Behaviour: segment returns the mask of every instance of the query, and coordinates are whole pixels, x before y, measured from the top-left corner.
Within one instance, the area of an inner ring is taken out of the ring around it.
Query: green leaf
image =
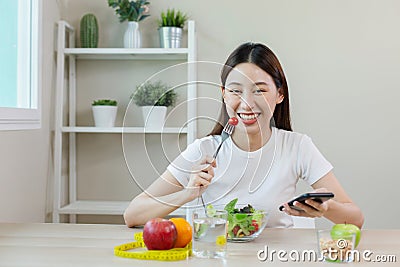
[[[135,92],[131,96],[131,97],[137,106],[172,106],[176,103],[177,96],[176,92],[172,89],[168,85],[161,82],[162,81],[158,81],[153,83],[147,82],[137,87]]]
[[[116,100],[104,99],[101,99],[93,101],[92,106],[117,106],[117,102]]]
[[[137,21],[138,17],[138,10],[136,8],[135,3],[131,2],[130,10],[129,15],[129,21]]]
[[[161,18],[159,22],[159,27],[183,27],[185,23],[188,18],[185,14],[178,10],[179,11],[175,11],[175,9],[167,9],[166,14],[165,12],[161,12]]]
[[[132,1],[126,0],[108,0],[108,5],[113,8],[115,9],[115,13],[119,16],[119,20],[120,22],[124,22],[125,20],[132,21],[139,21],[149,16],[148,14],[142,16],[142,15],[145,10],[144,5],[149,5],[150,3],[149,1],[143,0]]]
[[[146,18],[147,17],[151,16],[149,15],[142,15],[139,20],[140,21]]]
[[[236,222],[241,222],[247,220],[249,216],[248,215],[248,214],[241,213],[237,213],[235,214],[234,215],[235,220],[236,218]]]
[[[234,209],[238,200],[238,198],[236,198],[234,199],[227,204],[226,205],[224,208],[224,210],[228,211],[228,213],[234,212],[233,211]]]

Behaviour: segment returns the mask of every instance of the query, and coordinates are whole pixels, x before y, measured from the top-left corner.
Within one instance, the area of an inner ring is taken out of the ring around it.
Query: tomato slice
[[[252,220],[252,224],[250,225],[254,226],[256,232],[257,230],[258,232],[259,226],[256,220]]]
[[[236,126],[238,123],[238,119],[235,117],[231,117],[228,122],[230,125]]]

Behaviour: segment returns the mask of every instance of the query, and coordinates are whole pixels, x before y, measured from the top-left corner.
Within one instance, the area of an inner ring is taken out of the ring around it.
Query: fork
[[[221,141],[213,155],[213,160],[215,160],[225,140],[233,133],[235,126],[230,124],[228,121],[222,131],[221,136]],[[206,212],[206,208],[204,200],[202,195],[200,196],[202,204],[204,208],[205,213],[207,214]]]
[[[235,127],[236,126],[232,125],[228,122],[227,123],[223,129],[221,135],[221,141],[215,152],[213,156],[213,159],[217,159],[216,158],[219,152],[222,145],[227,138],[232,134]]]

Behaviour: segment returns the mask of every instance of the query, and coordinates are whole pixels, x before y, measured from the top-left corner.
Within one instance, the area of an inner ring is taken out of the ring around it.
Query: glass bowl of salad
[[[252,205],[248,204],[237,204],[238,199],[236,198],[224,206],[224,210],[227,210],[228,214],[228,219],[227,240],[230,242],[248,242],[253,240],[259,236],[266,226],[268,218],[268,213],[262,210],[255,209]],[[212,212],[213,208],[211,205],[206,208]]]

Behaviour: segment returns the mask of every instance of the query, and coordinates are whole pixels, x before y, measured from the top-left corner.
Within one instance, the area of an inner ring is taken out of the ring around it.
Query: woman
[[[238,47],[228,58],[221,73],[223,103],[220,121],[213,130],[210,136],[197,140],[169,165],[166,171],[144,192],[133,199],[124,214],[125,222],[129,227],[142,224],[151,218],[165,216],[180,206],[198,203],[198,198],[202,197],[206,203],[225,204],[235,198],[239,198],[239,202],[245,204],[249,203],[256,207],[269,212],[268,227],[292,227],[293,223],[290,215],[310,217],[325,217],[335,223],[350,223],[361,227],[364,219],[361,210],[353,203],[339,183],[332,171],[332,166],[321,154],[308,136],[292,132],[290,120],[288,87],[284,73],[278,59],[270,49],[263,44],[245,43]],[[321,204],[311,200],[306,201],[307,205],[295,201],[295,206],[303,210],[300,211],[289,207],[286,202],[294,197],[296,185],[299,178],[307,182],[317,192],[333,192],[335,197]],[[212,157],[221,140],[220,136],[223,127],[230,117],[236,117],[239,122],[230,138],[225,141],[216,159]],[[284,202],[284,209],[281,213],[277,208]]]

